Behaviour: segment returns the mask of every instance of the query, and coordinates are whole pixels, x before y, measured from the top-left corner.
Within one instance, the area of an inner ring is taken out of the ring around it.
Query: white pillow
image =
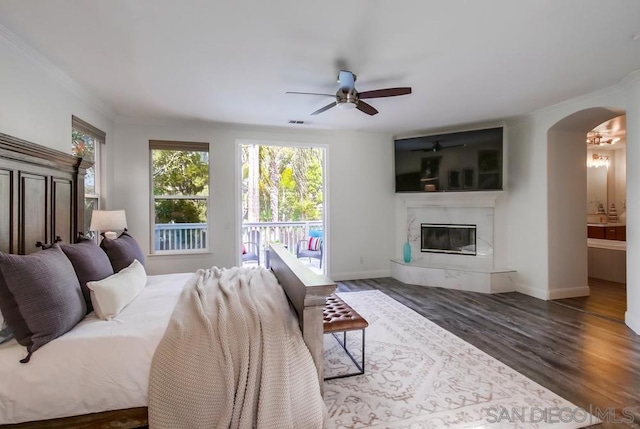
[[[98,317],[105,320],[110,320],[114,317],[136,297],[144,288],[147,280],[145,270],[143,266],[138,260],[134,260],[130,265],[119,272],[99,281],[93,281],[87,282],[87,286],[90,290],[91,301]]]

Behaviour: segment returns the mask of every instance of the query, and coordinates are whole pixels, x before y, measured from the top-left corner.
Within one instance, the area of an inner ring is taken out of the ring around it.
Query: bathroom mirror
[[[608,169],[605,167],[591,167],[587,169],[587,214],[596,214],[598,211],[598,205],[601,203],[606,213],[608,211],[607,182]]]

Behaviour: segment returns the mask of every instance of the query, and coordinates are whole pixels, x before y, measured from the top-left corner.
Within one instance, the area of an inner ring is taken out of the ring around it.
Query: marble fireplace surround
[[[494,211],[497,198],[502,194],[499,190],[485,192],[462,192],[399,194],[397,207],[398,227],[403,227],[412,249],[412,260],[407,264],[400,258],[391,259],[391,276],[403,282],[425,286],[432,286],[488,293],[515,291],[515,270],[495,267],[494,252],[496,244],[494,240]],[[420,252],[420,235],[422,223],[441,224],[476,224],[476,245],[477,255],[468,255]]]

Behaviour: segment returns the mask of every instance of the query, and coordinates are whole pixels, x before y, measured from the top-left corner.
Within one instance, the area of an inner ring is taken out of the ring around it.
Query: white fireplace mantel
[[[515,271],[497,265],[494,259],[496,242],[494,236],[496,203],[503,191],[463,191],[459,192],[441,192],[399,193],[396,200],[397,232],[396,245],[399,253],[407,240],[412,250],[411,262],[406,263],[400,258],[391,260],[391,273],[392,277],[409,284],[491,293],[511,291],[515,290]],[[467,224],[476,226],[476,255],[461,255],[442,253],[422,252],[420,242],[422,223],[451,224]]]
[[[406,193],[398,194],[404,202],[404,206],[408,208],[429,207],[487,207],[494,208],[496,205],[496,201],[504,191],[472,191],[470,192],[434,192]]]

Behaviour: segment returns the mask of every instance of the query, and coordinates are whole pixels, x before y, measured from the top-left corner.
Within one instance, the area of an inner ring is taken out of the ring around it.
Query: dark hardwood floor
[[[623,322],[626,310],[626,284],[591,278],[589,278],[590,296],[555,300],[554,303],[615,320]]]
[[[539,300],[519,293],[486,294],[408,285],[391,278],[338,282],[338,291],[354,291],[378,289],[538,383],[586,410],[597,406],[601,411],[613,406],[619,419],[625,418],[621,411],[634,412],[635,421],[630,424],[601,424],[597,428],[640,427],[640,337],[619,321],[611,317],[602,317],[589,311],[570,307],[563,303]]]

